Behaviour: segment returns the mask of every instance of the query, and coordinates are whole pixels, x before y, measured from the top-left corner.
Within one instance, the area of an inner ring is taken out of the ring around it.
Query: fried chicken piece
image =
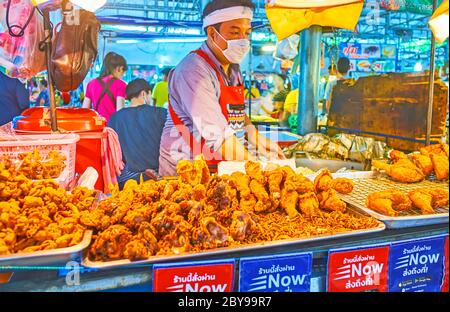
[[[431,154],[431,158],[436,176],[438,180],[447,180],[449,177],[449,161],[448,157],[436,154]]]
[[[395,217],[399,215],[399,213],[395,210],[392,208],[393,203],[390,199],[386,198],[380,198],[373,194],[370,194],[368,198],[366,204],[368,208],[382,214],[389,216]]]
[[[434,170],[434,167],[430,157],[420,154],[415,154],[413,155],[412,156],[412,160],[415,165],[422,171],[425,176],[429,176]]]
[[[331,212],[336,211],[341,212],[345,212],[347,208],[347,204],[342,200],[341,200],[334,189],[329,189],[328,191],[322,192],[318,194],[318,198],[320,205],[320,209]]]
[[[448,159],[449,155],[449,146],[448,144],[444,144],[443,143],[442,148]]]
[[[408,156],[404,153],[400,151],[396,150],[392,150],[394,151],[391,151],[390,156],[391,159],[394,163],[402,159],[408,159]]]
[[[435,188],[437,189],[427,189],[427,192],[432,195],[433,199],[433,201],[432,205],[434,209],[436,209],[450,205],[449,204],[449,192],[446,190]]]
[[[254,195],[252,193],[249,198],[250,199],[241,199],[239,206],[240,206],[240,210],[244,211],[245,212],[254,212],[257,201]]]
[[[210,172],[205,160],[204,160],[203,156],[195,158],[194,162],[189,161],[185,160],[180,161],[177,165],[177,172],[182,182],[195,186],[199,184],[203,184],[205,185],[209,182],[210,178]]]
[[[315,193],[311,192],[299,196],[298,200],[299,204],[299,208],[301,212],[304,216],[308,218],[317,216],[321,215],[321,213],[319,207],[319,201]]]
[[[215,219],[211,217],[207,217],[202,220],[202,226],[203,232],[207,235],[206,240],[208,242],[214,245],[215,246],[220,246],[225,243],[229,241],[230,241],[230,235],[228,229],[219,224]]]
[[[280,170],[284,172],[285,177],[292,175],[295,175],[296,174],[294,170],[289,166],[283,166],[279,168]]]
[[[338,193],[345,194],[349,194],[353,192],[354,187],[354,183],[351,179],[343,178],[338,178],[332,181],[332,188],[338,192]]]
[[[415,190],[409,193],[409,196],[412,201],[414,206],[422,210],[423,214],[434,214],[436,209],[443,207],[448,206],[449,202],[449,192],[445,190],[441,189],[436,189],[424,188],[422,189]]]
[[[201,202],[196,202],[192,203],[190,210],[188,213],[188,222],[193,225],[196,225],[201,217],[202,210],[204,206],[205,205]]]
[[[137,233],[138,231],[138,233],[137,237],[141,240],[145,242],[146,242],[148,248],[151,248],[153,254],[156,254],[157,248],[157,240],[156,236],[155,236],[157,232],[156,230],[150,223],[146,222],[142,222],[139,227]]]
[[[427,156],[431,156],[431,154],[434,154],[442,156],[447,156],[448,158],[448,145],[440,144],[434,144],[420,149],[420,153],[423,155]]]
[[[272,209],[270,210],[277,210],[280,204],[281,194],[281,185],[283,181],[284,177],[284,172],[278,169],[277,169],[275,170],[264,173],[266,174],[269,190],[270,195],[270,199],[272,203]]]
[[[97,238],[92,245],[89,252],[90,258],[94,260],[101,261],[106,261],[123,259],[124,257],[125,246],[132,240],[133,235],[125,226],[121,225],[113,225],[106,230],[99,234]]]
[[[299,212],[297,210],[298,199],[299,195],[297,191],[284,188],[282,191],[281,196],[281,200],[280,202],[281,206],[289,217],[289,218],[294,219],[300,216]]]
[[[148,249],[146,245],[143,241],[136,239],[134,239],[125,246],[124,254],[124,258],[128,259],[132,261],[146,260],[154,255],[149,248]]]
[[[261,184],[256,180],[252,180],[250,183],[250,188],[252,192],[255,196],[257,200],[257,202],[255,206],[255,212],[269,212],[273,210],[272,203],[271,203],[269,195],[266,190],[263,184]]]
[[[236,190],[233,190],[228,183],[221,178],[222,177],[215,176],[210,182],[208,186],[207,197],[207,202],[215,208],[219,210],[227,210],[231,208],[237,209],[239,205],[236,195]]]
[[[236,187],[239,192],[240,198],[242,199],[249,200],[252,195],[252,193],[249,186],[250,184],[250,177],[240,172],[236,172],[232,174],[230,179],[235,183]]]
[[[197,185],[193,188],[192,199],[199,202],[200,201],[206,198],[207,192],[205,185],[201,184]]]
[[[408,210],[412,208],[412,202],[410,198],[406,195],[400,191],[396,190],[387,190],[385,191],[373,193],[368,196],[367,203],[368,208],[389,216],[398,216],[398,212]]]
[[[411,161],[407,159],[403,159],[392,165],[391,165],[375,160],[372,162],[373,166],[379,169],[385,170],[388,175],[393,179],[399,182],[408,183],[414,183],[419,182],[425,179],[425,176],[422,171],[417,167]]]
[[[245,169],[247,174],[251,179],[255,180],[262,185],[265,185],[266,181],[266,180],[262,171],[261,164],[257,162],[254,162],[250,161],[245,164]]]
[[[232,237],[235,241],[244,241],[246,237],[252,233],[256,228],[256,223],[252,218],[250,214],[240,211],[236,211],[233,213],[232,220],[233,220],[230,227],[230,233]]]
[[[432,195],[426,192],[423,192],[419,190],[409,192],[409,196],[414,206],[420,209],[424,215],[432,214],[436,213],[435,212],[432,206],[433,199]]]
[[[326,170],[322,170],[320,174],[315,178],[314,184],[316,193],[327,191],[332,187],[333,178],[331,173],[329,170],[325,169]]]
[[[3,255],[8,255],[12,253],[13,252],[15,243],[16,243],[17,237],[13,230],[11,229],[0,230],[0,256]]]

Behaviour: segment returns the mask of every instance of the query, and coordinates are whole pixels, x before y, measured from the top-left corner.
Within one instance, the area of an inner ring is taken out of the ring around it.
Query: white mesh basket
[[[59,177],[55,179],[62,187],[67,187],[74,178],[75,174],[76,144],[80,139],[79,135],[75,134],[49,134],[45,135],[31,135],[9,136],[0,136],[0,157],[7,156],[13,160],[19,159],[19,155],[23,153],[31,152],[38,149],[42,156],[46,157],[49,152],[54,151],[58,151],[66,157],[65,164],[65,168]]]

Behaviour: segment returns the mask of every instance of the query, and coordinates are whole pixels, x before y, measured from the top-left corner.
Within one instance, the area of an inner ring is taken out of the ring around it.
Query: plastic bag
[[[298,49],[300,41],[300,36],[296,34],[293,35],[281,41],[277,44],[277,48],[274,57],[275,59],[284,60],[293,60],[298,54]]]
[[[5,73],[9,76],[15,78],[28,79],[45,70],[45,53],[39,50],[39,43],[44,41],[45,36],[42,16],[34,8],[30,0],[17,0],[11,1],[10,9],[8,19],[11,29],[7,27],[7,16],[8,0],[0,0],[0,67],[5,68]],[[10,35],[10,30],[15,34],[19,35],[24,27],[22,36],[18,37]],[[26,25],[28,20],[32,16],[27,27]]]

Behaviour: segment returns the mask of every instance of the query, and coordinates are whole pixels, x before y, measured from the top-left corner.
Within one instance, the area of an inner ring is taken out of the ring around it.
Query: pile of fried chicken
[[[40,181],[33,181],[21,174],[17,174],[14,168],[8,167],[0,161],[0,210],[0,256],[69,247],[79,244],[82,240],[86,230],[79,222],[81,212],[92,208],[96,200],[96,193],[84,188],[76,188],[70,193],[59,187],[57,183],[50,180]]]
[[[28,178],[34,180],[53,179],[58,178],[66,167],[65,161],[68,158],[58,151],[52,150],[44,157],[39,150],[35,150],[32,152],[22,153],[18,155],[17,160],[7,155],[0,158],[0,172],[5,171],[9,171],[17,175],[23,175]]]
[[[420,153],[414,153],[409,156],[402,152],[398,151],[392,151],[390,157],[391,155],[392,164],[387,164],[380,161],[373,161],[373,166],[386,172],[390,177],[396,181],[406,183],[414,183],[422,181],[427,177],[434,173],[438,180],[448,180],[449,176],[449,146],[446,144],[436,144],[420,149]]]
[[[101,202],[95,211],[82,211],[80,221],[84,225],[97,231],[88,254],[91,261],[107,261],[124,259],[137,260],[144,260],[157,255],[176,255],[188,252],[201,252],[212,248],[238,246],[250,243],[336,233],[378,227],[378,222],[372,218],[357,217],[344,213],[347,205],[339,199],[336,192],[350,193],[353,189],[352,180],[342,179],[333,179],[329,171],[323,171],[314,182],[286,167],[274,167],[263,172],[259,163],[250,162],[246,163],[246,174],[239,173],[223,176],[211,176],[208,168],[202,157],[192,161],[182,161],[177,165],[178,180],[149,181],[139,184],[134,181],[128,182],[122,191],[115,189],[111,197]]]

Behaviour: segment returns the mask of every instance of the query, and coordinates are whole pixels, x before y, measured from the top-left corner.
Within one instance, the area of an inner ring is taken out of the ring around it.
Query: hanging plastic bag
[[[300,36],[296,34],[295,34],[281,41],[277,44],[277,48],[274,57],[276,58],[274,59],[285,60],[292,60],[298,55],[298,51],[300,40]]]
[[[30,0],[0,0],[0,67],[5,68],[5,73],[9,76],[16,78],[29,79],[45,69],[45,53],[39,50],[39,46],[45,37],[42,17],[33,6]]]

